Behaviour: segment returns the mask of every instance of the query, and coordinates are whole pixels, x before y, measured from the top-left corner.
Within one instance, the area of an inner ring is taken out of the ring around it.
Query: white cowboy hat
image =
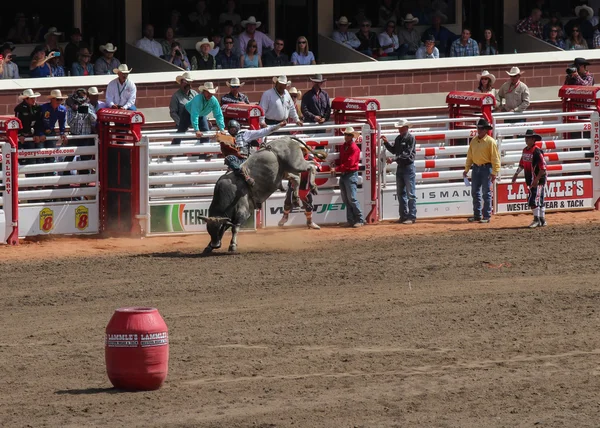
[[[301,91],[300,91],[295,87],[291,87],[288,91],[288,92],[290,95],[295,94],[299,97],[301,96]]]
[[[489,78],[491,82],[492,86],[495,82],[496,78],[493,74],[489,73],[487,70],[483,70],[481,74],[477,74],[477,81],[478,81],[482,78]]]
[[[46,98],[50,99],[54,99],[52,98],[59,99],[67,99],[67,96],[63,96],[60,90],[56,89],[54,90],[52,90],[50,95]]]
[[[178,84],[181,83],[182,80],[184,80],[189,83],[193,82],[193,80],[189,72],[185,72],[181,75],[176,77],[176,81]]]
[[[517,67],[512,67],[511,70],[506,72],[509,76],[514,76],[523,74],[519,68]]]
[[[200,41],[196,43],[195,47],[198,52],[200,52],[200,50],[201,46],[206,44],[210,46],[210,50],[214,48],[214,42],[210,41],[206,38],[204,38],[200,40]]]
[[[28,98],[37,98],[41,96],[41,94],[33,91],[32,89],[25,89],[22,94],[18,97],[20,101],[21,101]]]
[[[250,16],[247,20],[242,20],[241,22],[241,26],[245,28],[248,24],[252,24],[256,25],[256,28],[259,28],[261,25],[261,21],[256,21],[256,19],[254,16]]]
[[[211,94],[213,94],[213,95],[218,91],[218,87],[214,87],[214,86],[213,82],[205,82],[204,85],[203,85],[198,88],[200,92],[203,92],[205,90]]]
[[[130,72],[134,69],[129,69],[127,65],[125,64],[120,64],[118,67],[118,68],[113,69],[113,73],[116,74],[120,73],[127,74],[132,73]]]
[[[99,46],[99,50],[102,52],[106,52],[113,53],[117,51],[117,47],[115,47],[112,43],[108,43],[105,45],[101,45]]]
[[[239,78],[235,77],[233,77],[229,82],[225,82],[228,87],[241,87],[245,85],[245,82],[240,82]]]
[[[394,125],[395,128],[410,127],[412,126],[412,123],[405,119],[399,119]]]
[[[344,129],[343,134],[346,135],[351,135],[355,136],[359,134],[358,133],[353,127],[348,127]]]
[[[283,76],[273,77],[273,83],[278,83],[283,84],[288,86],[291,85],[291,81],[287,80],[287,78],[285,75],[281,75]]]
[[[318,83],[322,83],[327,81],[327,79],[322,76],[324,75],[320,74],[315,74],[314,76],[309,78],[312,82]]]
[[[578,16],[581,10],[586,10],[588,13],[588,15],[590,18],[594,16],[594,14],[593,10],[590,6],[586,5],[580,5],[582,6],[577,6],[575,9],[575,15]]]
[[[90,87],[88,90],[88,95],[99,95],[104,94],[104,91],[98,91],[97,87]]]
[[[44,39],[46,39],[51,35],[59,36],[63,34],[62,32],[58,32],[57,28],[55,27],[51,27],[47,30],[49,31],[44,35]]]
[[[418,18],[413,16],[412,14],[408,13],[402,20],[403,23],[413,23],[418,24],[419,20]]]
[[[350,25],[351,23],[347,18],[346,16],[342,16],[338,19],[340,20],[335,21],[336,24],[343,25]]]

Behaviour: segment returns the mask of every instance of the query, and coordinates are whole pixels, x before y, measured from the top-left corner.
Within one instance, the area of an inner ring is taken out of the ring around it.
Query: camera
[[[175,56],[182,56],[182,54],[180,50],[178,48],[175,52]]]
[[[566,69],[566,73],[569,74],[569,75],[577,72],[577,68],[575,67],[569,67]]]
[[[88,114],[89,112],[89,110],[88,105],[79,105],[77,109],[77,113],[84,114]]]

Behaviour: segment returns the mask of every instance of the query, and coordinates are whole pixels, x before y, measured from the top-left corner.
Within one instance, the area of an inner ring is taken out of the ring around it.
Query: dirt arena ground
[[[529,216],[502,217],[487,225],[470,225],[461,220],[422,221],[413,226],[388,224],[352,229],[262,231],[241,236],[238,254],[200,257],[206,236],[144,239],[59,239],[0,248],[0,323],[3,332],[0,341],[0,426],[6,427],[487,427],[600,427],[600,307],[599,264],[600,213],[550,214],[548,228],[528,231]],[[129,394],[111,389],[104,367],[104,329],[115,308],[137,305],[158,307],[170,329],[170,373],[162,390]]]

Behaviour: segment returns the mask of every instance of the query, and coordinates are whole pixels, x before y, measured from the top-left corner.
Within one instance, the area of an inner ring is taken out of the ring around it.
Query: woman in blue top
[[[35,47],[31,55],[31,60],[29,69],[30,71],[30,77],[34,78],[43,77],[51,77],[52,75],[50,66],[47,62],[54,57],[55,53],[51,52],[46,56],[45,50],[44,46],[39,45]]]
[[[263,67],[260,55],[258,55],[257,50],[257,44],[256,40],[250,39],[247,45],[245,54],[241,56],[240,62],[241,68],[254,68]]]
[[[296,51],[292,54],[291,59],[292,65],[315,65],[316,63],[314,55],[309,49],[308,42],[305,36],[300,36],[297,40],[296,47]]]
[[[87,47],[82,47],[79,51],[78,58],[78,62],[73,63],[71,69],[71,76],[83,76],[94,75],[94,68],[90,62],[91,55]]]

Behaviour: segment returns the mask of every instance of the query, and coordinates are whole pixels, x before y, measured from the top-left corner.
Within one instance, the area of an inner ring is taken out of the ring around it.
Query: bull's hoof
[[[229,247],[228,251],[231,252],[236,252],[237,250],[237,245],[233,244],[232,243]]]

